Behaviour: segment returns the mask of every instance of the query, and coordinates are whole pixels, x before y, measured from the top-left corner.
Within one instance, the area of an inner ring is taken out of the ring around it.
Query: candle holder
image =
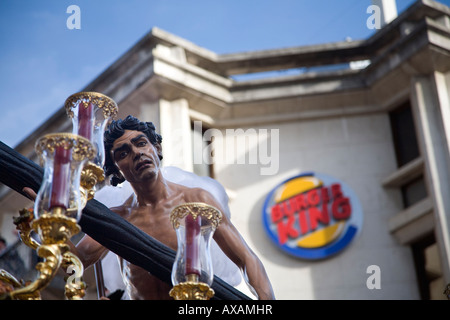
[[[118,107],[114,100],[107,96],[96,92],[79,92],[66,99],[65,108],[68,116],[72,119],[73,127],[73,133],[89,139],[96,149],[96,155],[93,160],[85,164],[81,174],[81,190],[84,203],[94,198],[97,185],[104,181],[104,172],[103,167],[105,159],[103,134],[106,125],[111,117],[115,117],[118,112]],[[97,287],[99,298],[105,295],[101,263],[99,260],[94,266]]]
[[[171,222],[177,234],[178,248],[171,276],[173,287],[169,293],[175,300],[208,300],[214,296],[214,292],[211,288],[214,276],[210,250],[210,244],[213,234],[219,225],[222,216],[220,211],[215,207],[202,203],[187,203],[178,206],[173,209],[170,215]]]
[[[105,159],[104,151],[103,134],[106,125],[109,119],[117,114],[118,108],[115,102],[110,98],[97,92],[81,92],[72,95],[66,99],[65,106],[66,111],[73,124],[73,133],[49,134],[39,139],[35,145],[36,153],[41,157],[41,163],[44,167],[44,175],[41,187],[36,197],[34,209],[25,209],[20,211],[20,216],[13,219],[23,243],[36,251],[45,260],[36,266],[39,272],[39,278],[28,285],[24,286],[5,270],[0,270],[0,280],[11,285],[15,290],[0,297],[0,299],[40,299],[40,291],[45,288],[55,275],[60,266],[66,268],[68,272],[75,271],[75,274],[66,281],[65,294],[68,299],[75,300],[82,299],[85,293],[86,284],[80,279],[83,272],[83,265],[77,256],[70,252],[66,241],[81,230],[78,224],[82,210],[88,201],[94,197],[96,185],[104,180],[103,166]],[[33,230],[39,235],[42,244],[30,237]]]
[[[95,186],[104,180],[104,174],[103,167],[105,159],[104,148],[103,135],[105,127],[110,118],[114,117],[118,112],[118,107],[114,100],[105,95],[95,92],[79,92],[68,97],[65,102],[65,108],[68,116],[72,119],[73,129],[73,133],[81,136],[89,140],[96,149],[96,154],[93,160],[86,163],[81,174],[81,181],[82,195],[85,202],[93,198],[95,193]]]
[[[39,257],[43,258],[43,262],[38,263],[36,267],[39,273],[36,280],[26,285],[7,293],[2,299],[34,300],[40,299],[40,291],[46,287],[54,277],[60,266],[72,265],[76,274],[83,274],[83,267],[81,261],[69,251],[69,247],[66,242],[81,230],[78,224],[83,206],[80,189],[80,181],[81,171],[86,161],[95,157],[95,150],[90,141],[80,136],[67,133],[45,135],[36,142],[35,149],[40,158],[44,171],[43,181],[36,197],[33,211],[22,210],[21,215],[15,222],[26,244],[36,249]],[[66,296],[70,299],[81,299],[85,293],[85,283],[76,278],[72,283],[66,284]],[[34,231],[39,235],[40,243],[30,238],[30,231]],[[1,277],[2,280],[13,277],[8,274]]]

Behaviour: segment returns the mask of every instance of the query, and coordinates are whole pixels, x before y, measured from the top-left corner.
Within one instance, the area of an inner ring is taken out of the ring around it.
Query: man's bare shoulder
[[[172,186],[179,192],[183,194],[183,199],[184,197],[185,202],[204,202],[212,205],[214,204],[210,202],[215,202],[215,200],[211,193],[206,190],[202,188],[196,187],[189,187],[182,185],[177,184],[172,182]]]
[[[129,214],[130,210],[131,207],[134,201],[134,195],[131,195],[127,200],[120,205],[112,207],[111,207],[108,209],[114,212],[123,217],[124,217]]]

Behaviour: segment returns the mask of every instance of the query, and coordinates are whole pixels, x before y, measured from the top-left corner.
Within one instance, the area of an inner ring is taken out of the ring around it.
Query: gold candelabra
[[[78,224],[82,211],[88,200],[93,198],[95,191],[95,186],[104,179],[104,173],[102,168],[104,161],[103,138],[103,131],[109,118],[117,114],[118,109],[116,103],[110,98],[102,94],[94,92],[80,92],[69,97],[66,101],[65,106],[68,116],[73,120],[73,133],[48,134],[37,140],[35,147],[36,152],[40,157],[41,163],[44,167],[44,175],[42,183],[36,198],[33,210],[25,209],[20,211],[20,216],[14,219],[14,223],[19,231],[19,235],[23,243],[35,250],[43,260],[36,265],[38,275],[34,281],[26,283],[19,281],[7,271],[0,269],[0,280],[13,287],[13,290],[2,295],[0,299],[34,300],[41,299],[41,291],[46,288],[61,267],[74,273],[73,281],[67,281],[65,287],[65,297],[70,300],[81,300],[85,294],[86,284],[80,279],[84,271],[83,265],[79,258],[69,250],[68,240],[82,230]],[[32,238],[32,231],[40,237],[40,242]]]

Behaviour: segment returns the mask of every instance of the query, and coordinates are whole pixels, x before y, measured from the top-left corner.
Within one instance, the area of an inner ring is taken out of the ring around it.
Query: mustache
[[[139,170],[143,165],[150,164],[154,164],[154,159],[148,156],[144,155],[141,154],[138,158],[137,156],[135,167],[135,170]]]

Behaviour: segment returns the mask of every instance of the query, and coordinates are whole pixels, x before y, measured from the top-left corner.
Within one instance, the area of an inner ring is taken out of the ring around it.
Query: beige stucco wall
[[[260,129],[279,129],[279,170],[277,174],[264,176],[260,172],[261,165],[214,163],[216,178],[230,191],[232,220],[247,241],[264,263],[278,299],[418,299],[419,297],[410,247],[401,246],[390,234],[387,226],[389,218],[401,209],[401,201],[398,191],[388,191],[382,188],[381,180],[396,168],[388,117],[386,113],[361,116],[341,117],[310,121],[275,124],[263,127],[253,127],[258,133]],[[335,256],[322,261],[305,261],[288,255],[273,244],[266,234],[262,222],[262,208],[266,195],[279,183],[286,179],[307,171],[312,171],[330,175],[345,182],[356,192],[363,208],[363,226],[360,233],[345,250]],[[381,271],[381,289],[368,290],[366,283],[368,276],[367,267],[371,265],[378,265]],[[222,131],[225,146],[227,139],[224,129]],[[233,145],[229,140],[228,149]],[[249,128],[241,128],[248,133]]]

